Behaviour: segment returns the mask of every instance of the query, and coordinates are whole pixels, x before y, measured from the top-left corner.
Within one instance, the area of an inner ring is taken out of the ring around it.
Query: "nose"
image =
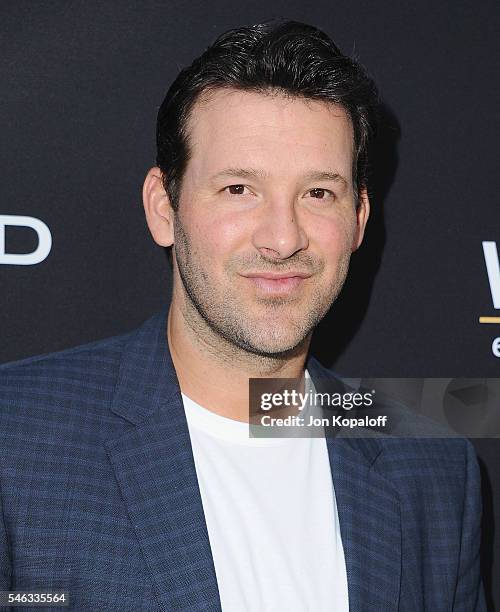
[[[266,204],[253,236],[253,243],[262,255],[278,259],[287,259],[299,251],[308,248],[308,240],[307,235],[300,223],[295,207],[293,203],[275,201]]]

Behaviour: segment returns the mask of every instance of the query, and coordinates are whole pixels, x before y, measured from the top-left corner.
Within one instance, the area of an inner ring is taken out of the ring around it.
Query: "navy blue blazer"
[[[0,590],[70,591],[70,609],[81,611],[220,611],[220,599],[180,390],[168,349],[165,330],[166,308],[132,332],[67,350],[0,366],[0,493]],[[462,439],[354,438],[338,436],[327,440],[346,562],[350,611],[355,612],[484,611],[485,607],[479,568],[480,483],[477,462],[470,443]],[[307,362],[312,378],[333,376],[312,358]],[[280,567],[267,568],[278,575]]]

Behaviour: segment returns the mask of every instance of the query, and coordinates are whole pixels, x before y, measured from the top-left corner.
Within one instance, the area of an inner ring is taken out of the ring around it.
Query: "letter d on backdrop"
[[[52,239],[50,231],[47,225],[39,219],[27,216],[7,215],[0,215],[0,264],[23,265],[34,265],[40,263],[49,255],[52,244]],[[5,253],[5,228],[8,226],[28,227],[35,231],[38,237],[38,245],[36,249],[30,253],[14,254]]]

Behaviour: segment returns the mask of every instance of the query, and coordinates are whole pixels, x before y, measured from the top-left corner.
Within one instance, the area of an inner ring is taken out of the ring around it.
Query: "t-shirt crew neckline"
[[[309,439],[303,436],[299,427],[294,427],[286,437],[250,437],[250,430],[249,423],[229,418],[218,414],[206,408],[194,401],[183,393],[181,393],[186,416],[189,426],[202,431],[210,436],[240,445],[253,446],[274,446],[290,444],[299,439]],[[314,390],[313,382],[307,370],[305,370],[306,392],[310,389]],[[310,406],[306,404],[303,413],[304,418],[310,411]],[[264,436],[270,430],[262,426]]]

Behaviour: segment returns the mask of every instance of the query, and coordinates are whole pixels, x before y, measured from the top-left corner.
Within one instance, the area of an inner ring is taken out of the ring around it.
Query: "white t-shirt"
[[[217,579],[223,612],[348,612],[348,594],[345,562],[335,497],[325,438],[250,438],[248,424],[221,416],[202,407],[182,394]]]

